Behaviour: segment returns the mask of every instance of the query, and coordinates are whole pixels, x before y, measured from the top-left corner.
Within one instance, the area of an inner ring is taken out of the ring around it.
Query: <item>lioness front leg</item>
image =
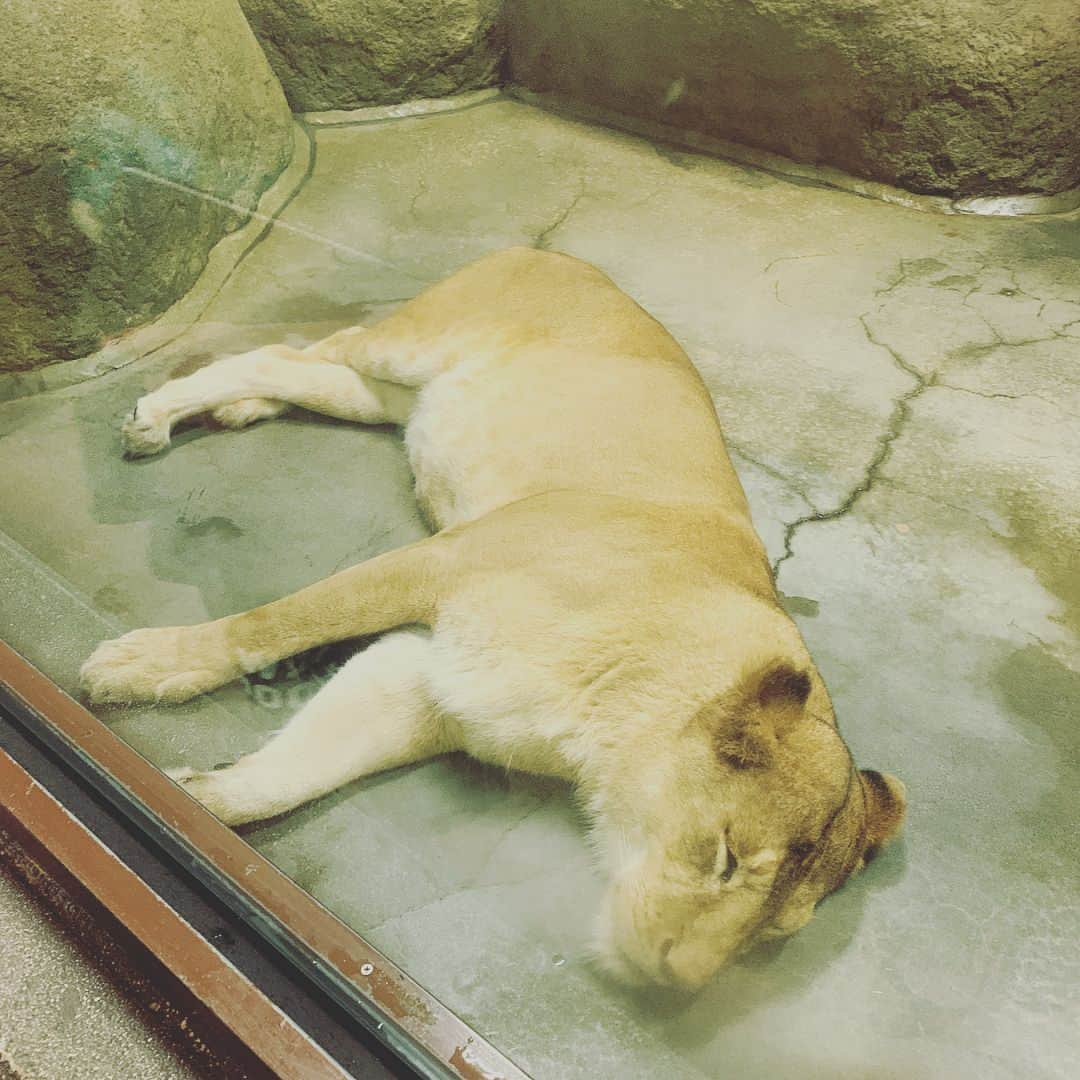
[[[138,629],[113,640],[103,642],[85,662],[80,672],[80,682],[90,701],[105,704],[133,703],[176,704],[216,688],[245,673],[230,649],[224,620],[197,625]]]
[[[100,645],[82,667],[81,683],[92,703],[178,703],[227,683],[242,674],[256,671],[275,661],[316,646],[388,630],[407,624],[430,625],[439,595],[451,567],[445,540],[438,535],[380,555],[260,608],[207,623],[190,626],[141,629]]]
[[[429,634],[404,630],[385,637],[349,661],[282,730],[261,749],[220,770],[200,772],[185,768],[168,770],[168,774],[226,824],[235,825],[278,815],[327,793],[358,777],[424,759],[459,748],[451,726],[442,718],[430,697],[426,676],[430,652]]]

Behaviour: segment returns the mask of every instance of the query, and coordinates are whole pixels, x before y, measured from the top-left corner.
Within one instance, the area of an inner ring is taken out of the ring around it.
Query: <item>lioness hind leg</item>
[[[325,794],[356,778],[430,757],[458,748],[453,732],[431,700],[426,678],[430,647],[429,634],[418,631],[398,631],[383,638],[352,659],[264,747],[225,768],[204,773],[182,768],[168,771],[171,776],[226,824],[236,825],[277,815]]]
[[[264,398],[246,398],[214,409],[211,414],[217,422],[228,428],[236,430],[241,429],[261,420],[273,419],[283,414],[291,407],[288,402]]]
[[[327,362],[311,351],[301,351],[282,346],[269,346],[214,362],[191,375],[171,381],[140,399],[131,418],[124,426],[122,434],[125,453],[129,456],[147,456],[167,447],[173,425],[197,413],[227,409],[224,420],[250,422],[263,416],[275,415],[292,403],[333,417],[365,423],[402,423],[410,413],[415,394],[409,389],[367,377],[342,364]]]

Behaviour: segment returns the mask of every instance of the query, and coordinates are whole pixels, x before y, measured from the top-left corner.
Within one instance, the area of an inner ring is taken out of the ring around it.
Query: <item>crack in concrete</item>
[[[795,481],[780,470],[753,456],[730,439],[726,439],[726,444],[730,452],[759,469],[767,475],[777,480],[803,502],[812,510],[816,511],[816,506],[806,493],[797,485]]]
[[[566,222],[586,193],[586,182],[583,177],[579,181],[579,188],[576,194],[548,225],[539,231],[534,237],[532,246],[538,250],[549,250],[549,245],[551,238]]]
[[[974,349],[983,349],[981,355],[998,347],[1006,348],[1027,346],[1057,339],[1068,340],[1075,336],[1065,332],[1080,321],[1075,320],[1058,328],[1044,322],[1043,317],[1044,311],[1050,300],[1026,291],[1018,282],[1016,270],[1005,267],[998,268],[1009,277],[1011,291],[1004,294],[1011,296],[1020,296],[1039,303],[1040,307],[1034,318],[1044,325],[1047,332],[1045,336],[1014,340],[1006,340],[997,328],[985,315],[968,302],[974,294],[985,292],[977,283],[964,294],[962,303],[980,319],[994,337],[994,344],[987,346],[969,346],[969,353],[974,355]],[[980,274],[986,272],[990,264],[986,262],[979,267]]]
[[[836,253],[810,253],[805,255],[783,256],[772,259],[761,271],[762,276],[767,276],[778,263],[831,257]],[[773,290],[776,301],[783,306],[791,306],[781,297],[780,280],[778,276],[773,282]]]
[[[812,523],[834,521],[846,515],[873,488],[912,414],[912,403],[929,389],[938,388],[971,394],[989,399],[1018,400],[1028,398],[1040,401],[1071,417],[1076,416],[1059,403],[1033,392],[1016,394],[980,391],[939,381],[939,377],[948,371],[948,356],[940,367],[925,374],[906,360],[888,343],[876,337],[868,322],[869,311],[857,316],[869,342],[888,351],[896,367],[913,380],[913,386],[894,401],[889,420],[859,481],[835,507],[821,512],[806,498],[813,511],[785,525],[783,552],[772,565],[774,581],[778,581],[781,566],[793,557],[796,535],[803,526]],[[994,338],[992,344],[967,346],[966,352],[969,357],[980,358],[998,349],[1016,348],[1061,338],[1072,339],[1065,331],[1080,321],[1067,324],[1059,330],[1047,325],[1048,336],[1015,341],[1006,340],[991,321],[969,302],[970,297],[982,290],[978,283],[963,293],[961,303],[976,315]],[[901,259],[896,275],[884,286],[873,293],[879,302],[911,279],[911,273],[907,260]],[[1019,284],[1014,270],[1003,268],[1011,283],[1012,291],[1009,295],[1019,295],[1042,303],[1037,316],[1040,320],[1047,301],[1024,290]],[[789,256],[769,262],[765,272],[779,261],[819,256]],[[976,275],[986,274],[990,264],[984,261],[975,268]]]
[[[1014,394],[1002,392],[986,392],[941,381],[934,379],[933,388],[949,390],[968,394],[986,399],[1022,400],[1027,399],[1036,400],[1052,407],[1073,419],[1078,418],[1076,414],[1066,409],[1058,402],[1034,392],[1026,392]]]
[[[906,361],[888,344],[876,338],[867,321],[867,312],[858,317],[868,340],[873,344],[887,351],[898,368],[914,380],[914,386],[895,400],[888,423],[860,480],[835,508],[804,515],[785,526],[783,554],[772,564],[773,579],[778,582],[780,569],[794,554],[793,547],[796,535],[804,525],[836,520],[846,515],[872,488],[911,416],[911,403],[937,382],[935,375],[926,376]]]
[[[773,267],[782,262],[831,257],[836,253],[811,253],[803,255],[787,256],[783,256],[775,258],[768,263],[761,271],[762,275],[766,275],[771,271]]]
[[[1062,335],[1051,327],[1046,327],[1049,331],[1047,336],[1017,340],[1006,340],[996,326],[977,308],[969,302],[970,297],[981,290],[972,288],[963,298],[962,305],[972,312],[984,325],[994,338],[994,344],[983,347],[989,350],[997,347],[1017,347],[1029,345],[1051,340]],[[1027,296],[1031,299],[1036,300],[1040,299],[1018,290],[1015,294]]]
[[[421,176],[419,179],[418,186],[410,201],[408,213],[413,222],[417,220],[417,205],[419,201],[429,190],[426,180]]]
[[[891,293],[909,280],[911,272],[908,268],[908,260],[901,258],[898,264],[898,272],[895,278],[885,286],[879,289],[875,290],[873,294],[875,298],[879,299]]]

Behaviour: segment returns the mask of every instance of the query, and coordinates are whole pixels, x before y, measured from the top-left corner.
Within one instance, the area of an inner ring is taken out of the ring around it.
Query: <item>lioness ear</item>
[[[872,770],[861,770],[860,775],[866,797],[867,814],[866,827],[866,844],[863,854],[864,861],[869,862],[874,858],[882,846],[895,836],[900,830],[906,812],[906,792],[903,784],[895,777]]]
[[[719,722],[714,735],[716,750],[719,756],[738,768],[762,767],[770,764],[773,760],[777,743],[803,714],[804,707],[811,690],[811,681],[807,672],[797,669],[785,661],[776,661],[751,674],[738,689],[731,702],[731,713],[724,717],[718,717]]]

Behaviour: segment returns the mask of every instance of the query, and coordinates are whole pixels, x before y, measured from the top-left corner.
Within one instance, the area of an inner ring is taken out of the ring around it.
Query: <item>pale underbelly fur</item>
[[[532,772],[573,777],[573,742],[578,723],[574,707],[575,687],[560,662],[541,662],[537,651],[516,647],[492,628],[499,623],[491,618],[492,596],[485,607],[463,597],[444,604],[432,633],[432,651],[428,677],[432,700],[461,733],[464,749],[479,760]],[[503,361],[486,357],[462,361],[421,388],[405,429],[405,443],[419,501],[433,528],[441,529],[479,518],[492,510],[547,488],[549,480],[530,477],[526,464],[506,451],[506,433],[501,430],[499,398],[512,391]],[[529,637],[528,622],[534,622],[537,634],[559,617],[540,590],[532,607],[521,604],[520,588],[506,617],[515,623],[513,638]],[[484,620],[472,619],[472,611],[487,610]]]

